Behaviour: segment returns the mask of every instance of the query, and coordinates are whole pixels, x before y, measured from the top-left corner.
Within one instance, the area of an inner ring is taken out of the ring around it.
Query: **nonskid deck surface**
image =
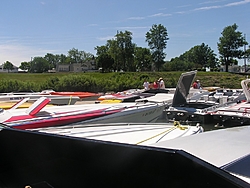
[[[93,139],[109,141],[124,143],[146,145],[159,142],[165,140],[172,139],[184,136],[188,136],[193,134],[197,134],[203,131],[202,127],[194,126],[176,126],[172,123],[153,123],[155,124],[149,123],[129,123],[127,124],[123,123],[119,123],[113,124],[109,123],[107,124],[98,124],[88,125],[90,124],[77,125],[58,127],[51,127],[47,128],[35,129],[32,131],[46,132],[44,133],[56,134],[74,137],[88,138]]]

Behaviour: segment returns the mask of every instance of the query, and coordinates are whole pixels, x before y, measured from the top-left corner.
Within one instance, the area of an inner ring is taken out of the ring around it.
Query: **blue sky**
[[[145,35],[154,24],[163,24],[167,29],[169,39],[165,52],[167,53],[166,60],[179,56],[193,47],[205,43],[218,55],[217,44],[224,28],[235,23],[238,25],[238,30],[245,34],[248,42],[250,43],[250,0],[191,0],[187,1],[175,0],[79,0],[1,0],[0,5],[0,64],[9,61],[18,67],[22,61],[30,61],[31,57],[44,56],[48,53],[57,54],[63,54],[67,55],[68,51],[73,48],[96,55],[95,47],[105,45],[107,40],[112,39],[115,35],[117,31],[131,31],[133,35],[133,42],[142,47],[149,47],[145,41]]]

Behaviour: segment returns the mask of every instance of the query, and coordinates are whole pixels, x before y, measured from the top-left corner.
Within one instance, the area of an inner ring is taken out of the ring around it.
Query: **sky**
[[[148,47],[145,36],[146,34],[154,24],[162,24],[167,30],[169,39],[165,50],[166,56],[166,61],[179,56],[197,45],[206,44],[218,55],[217,44],[224,28],[235,23],[239,26],[237,30],[241,32],[246,36],[246,39],[250,45],[250,0],[190,0],[186,1],[176,0],[72,0],[1,0],[0,5],[0,65],[7,61],[17,66],[24,61],[29,61],[34,57],[44,57],[47,53],[67,55],[68,51],[74,48],[89,53],[96,55],[95,47],[104,45],[116,35],[117,31],[128,31],[132,32],[132,42],[139,47]]]

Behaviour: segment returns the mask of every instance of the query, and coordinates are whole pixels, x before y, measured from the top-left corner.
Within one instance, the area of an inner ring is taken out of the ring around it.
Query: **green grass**
[[[59,80],[60,85],[57,85],[56,89],[72,90],[75,88],[80,89],[78,87],[95,91],[111,90],[120,91],[124,89],[135,88],[142,88],[142,86],[144,79],[149,80],[147,81],[152,82],[161,77],[164,79],[166,87],[175,87],[182,72],[145,72],[107,73],[101,73],[95,72],[93,73],[88,72],[84,73],[0,73],[0,84],[2,81],[2,88],[6,89],[9,86],[3,86],[7,84],[7,85],[12,81],[17,81],[18,83],[14,83],[15,87],[13,86],[11,87],[16,89],[21,86],[20,82],[25,84],[23,89],[28,88],[39,85],[40,86],[33,89],[53,89],[51,88],[43,88],[48,86],[52,87],[55,85],[54,82]],[[195,79],[199,79],[203,87],[209,87],[213,86],[217,87],[234,88],[241,88],[240,82],[247,77],[243,75],[221,72],[198,72]],[[68,79],[70,83],[64,87],[61,87],[63,83],[68,81]]]

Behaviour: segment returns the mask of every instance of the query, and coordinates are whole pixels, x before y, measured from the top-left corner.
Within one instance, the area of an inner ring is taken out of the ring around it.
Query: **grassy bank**
[[[39,74],[31,73],[0,73],[0,92],[23,91],[27,91],[31,90],[36,91],[40,91],[46,89],[53,89],[57,91],[90,91],[94,92],[119,91],[132,88],[142,88],[142,84],[145,79],[151,82],[161,77],[164,79],[166,87],[175,87],[182,72],[135,72],[129,73],[124,73],[43,73]],[[240,82],[247,77],[243,75],[221,72],[198,72],[196,78],[200,80],[203,87],[208,87],[212,86],[230,88],[241,88]]]

